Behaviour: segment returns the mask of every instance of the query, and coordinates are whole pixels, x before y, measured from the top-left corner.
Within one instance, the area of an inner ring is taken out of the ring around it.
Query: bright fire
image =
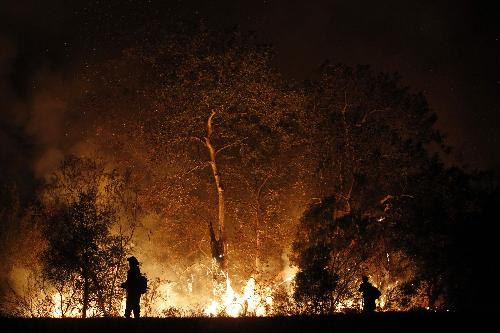
[[[273,286],[259,284],[253,276],[248,279],[240,291],[235,291],[228,273],[222,272],[218,273],[219,278],[212,281],[212,286],[210,298],[206,303],[201,305],[201,311],[198,315],[210,317],[228,316],[229,317],[252,316],[268,316],[273,314],[273,289],[281,285],[293,281],[297,268],[289,267],[282,272],[280,280]],[[169,309],[176,308],[181,311],[175,315],[189,315],[189,304],[172,296],[171,282],[166,282],[160,284],[157,288],[157,296],[151,301],[150,305],[153,311],[150,315],[162,316],[169,315],[165,311]],[[52,304],[51,309],[50,316],[58,318],[65,317],[81,317],[81,306],[68,306],[78,303],[69,296],[64,293],[54,292],[51,297]],[[90,306],[88,310],[87,316],[92,317],[100,314],[95,307]],[[125,298],[123,294],[123,298],[121,302],[119,315],[123,315],[125,308]],[[186,290],[186,294],[192,294],[192,288],[189,288],[189,281]],[[141,307],[141,313],[146,312],[146,308]],[[150,296],[146,294],[143,298]],[[183,310],[188,310],[188,312],[183,312]]]
[[[258,281],[253,276],[248,279],[239,292],[234,289],[229,274],[225,272],[218,272],[218,279],[213,279],[210,298],[200,305],[197,312],[189,312],[190,304],[172,296],[172,280],[159,284],[156,291],[158,295],[151,299],[150,308],[153,312],[146,313],[146,309],[142,308],[140,313],[149,316],[196,316],[219,317],[270,316],[279,314],[279,305],[273,297],[277,287],[285,286],[288,297],[292,298],[293,288],[291,283],[295,278],[297,267],[289,266],[279,274],[279,280],[274,283],[264,285]],[[67,295],[56,292],[51,296],[52,304],[51,317],[81,317],[81,307],[75,306],[76,302]],[[360,311],[362,307],[361,297],[355,297],[338,303],[335,307],[335,312]],[[387,300],[384,293],[381,298],[377,301],[377,305],[380,310],[384,311]],[[97,309],[90,307],[87,315],[91,317],[100,315]],[[186,290],[187,294],[193,294],[192,280],[188,280]],[[125,298],[123,294],[120,309],[119,316],[123,315],[125,308]],[[168,313],[168,309],[176,309],[180,312]],[[147,294],[143,298],[152,296]],[[395,286],[391,285],[389,289]]]
[[[270,287],[261,287],[257,285],[255,280],[252,276],[247,282],[241,294],[236,293],[231,286],[231,281],[228,274],[224,274],[225,278],[225,282],[219,283],[214,283],[213,294],[213,298],[208,306],[204,310],[204,314],[208,316],[227,316],[236,317],[249,315],[256,316],[264,316],[270,313],[272,309],[273,300],[271,295],[272,291]]]

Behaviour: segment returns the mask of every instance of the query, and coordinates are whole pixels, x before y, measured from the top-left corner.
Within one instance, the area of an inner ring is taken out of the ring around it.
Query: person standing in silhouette
[[[362,282],[359,288],[359,292],[363,293],[363,313],[372,313],[376,310],[376,305],[375,301],[381,296],[381,292],[369,282],[367,276],[362,276]]]
[[[132,311],[134,312],[134,318],[140,318],[140,295],[141,297],[140,283],[141,275],[139,267],[139,263],[137,259],[133,256],[126,259],[129,263],[129,269],[127,273],[127,280],[120,286],[126,290],[126,302],[125,317],[129,319]]]

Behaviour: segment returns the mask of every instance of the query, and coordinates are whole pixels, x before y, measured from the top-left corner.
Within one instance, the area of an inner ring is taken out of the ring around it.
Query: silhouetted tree
[[[119,280],[126,270],[124,264],[127,251],[127,238],[117,230],[118,223],[116,194],[114,191],[119,180],[115,173],[107,173],[103,166],[91,160],[69,156],[61,163],[61,167],[52,176],[41,195],[42,209],[44,216],[44,236],[48,244],[42,255],[44,274],[60,293],[65,293],[66,298],[81,300],[81,316],[85,318],[92,304],[96,312],[106,316],[118,312],[121,299],[117,290]]]
[[[296,276],[296,284],[295,297],[297,301],[303,303],[308,312],[317,313],[321,313],[331,311],[333,306],[333,293],[337,285],[339,277],[336,272],[331,269],[331,256],[333,244],[336,240],[332,237],[333,217],[329,209],[332,206],[312,205],[304,214],[300,222],[301,223],[297,237],[304,241],[307,245],[303,246],[297,242],[294,243],[294,250],[298,255],[297,263],[300,269]]]
[[[428,300],[427,306],[433,308],[442,308],[458,310],[471,310],[478,307],[489,309],[497,308],[498,291],[481,282],[485,276],[495,276],[494,259],[491,254],[495,252],[495,238],[499,227],[494,223],[496,213],[494,208],[498,203],[498,180],[489,175],[474,172],[470,173],[456,168],[445,168],[437,163],[430,163],[428,168],[422,170],[421,176],[410,180],[414,193],[414,198],[402,198],[392,202],[386,218],[397,222],[400,247],[405,249],[415,260],[417,271],[413,285],[426,284],[425,292]]]
[[[344,300],[354,298],[360,274],[378,273],[374,280],[382,290],[393,288],[396,281],[410,278],[414,273],[411,267],[412,260],[399,240],[396,226],[400,221],[385,218],[389,203],[402,198],[414,198],[418,189],[410,186],[409,180],[419,176],[432,160],[426,149],[431,144],[442,145],[441,135],[432,127],[437,117],[429,109],[423,96],[412,94],[400,86],[397,77],[382,74],[376,75],[367,67],[350,68],[342,65],[335,66],[325,65],[320,71],[317,78],[308,84],[307,94],[314,126],[311,133],[310,158],[313,162],[311,170],[317,174],[316,181],[313,186],[321,201],[310,206],[301,220],[294,244],[295,260],[299,267],[298,276],[314,274],[320,268],[308,263],[312,252],[315,258],[325,258],[324,275],[329,275],[332,280],[330,294],[332,305],[324,307],[322,311],[331,311]],[[298,279],[296,297],[302,301],[309,287],[305,281]],[[309,300],[322,295],[309,292]]]

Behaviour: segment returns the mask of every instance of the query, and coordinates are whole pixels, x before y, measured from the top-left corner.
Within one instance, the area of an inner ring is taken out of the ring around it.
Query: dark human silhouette
[[[140,297],[143,292],[141,289],[141,282],[142,276],[139,267],[139,263],[137,259],[133,256],[127,259],[130,267],[127,273],[127,280],[123,283],[121,285],[122,288],[126,289],[126,302],[125,317],[128,318],[130,317],[132,310],[135,318],[140,318]]]
[[[362,282],[359,288],[359,292],[363,293],[363,313],[371,313],[375,311],[376,307],[375,300],[381,296],[381,292],[369,282],[367,276],[362,276]]]

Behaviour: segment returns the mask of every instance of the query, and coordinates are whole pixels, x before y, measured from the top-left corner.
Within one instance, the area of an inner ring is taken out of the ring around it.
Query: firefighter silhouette
[[[144,283],[145,277],[141,273],[139,267],[139,263],[136,257],[132,256],[127,259],[129,263],[129,269],[127,273],[127,280],[120,286],[126,290],[126,302],[125,317],[128,319],[133,311],[135,319],[140,317],[140,300],[141,294],[145,292],[145,288]]]
[[[381,296],[381,292],[374,286],[369,282],[367,276],[362,276],[362,282],[359,288],[359,292],[361,292],[363,296],[363,313],[371,313],[375,311],[376,305],[375,301]]]

